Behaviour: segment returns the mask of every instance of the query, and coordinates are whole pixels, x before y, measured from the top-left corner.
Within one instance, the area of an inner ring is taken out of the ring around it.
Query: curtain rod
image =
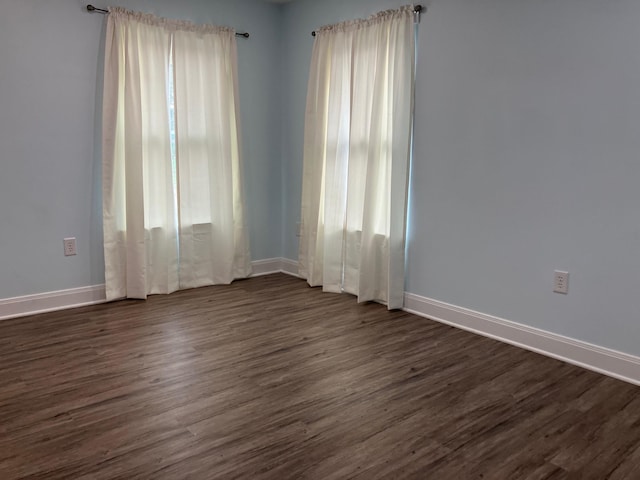
[[[414,8],[414,13],[418,15],[423,11],[423,6],[421,5],[416,5]],[[316,35],[316,31],[312,31],[311,34],[311,35],[315,37]]]
[[[98,8],[90,4],[86,6],[87,11],[92,12],[98,12],[100,13],[107,14],[110,12],[107,10]],[[249,38],[250,34],[246,32],[242,33],[240,33],[236,32],[235,34],[236,36],[240,36],[245,38]]]

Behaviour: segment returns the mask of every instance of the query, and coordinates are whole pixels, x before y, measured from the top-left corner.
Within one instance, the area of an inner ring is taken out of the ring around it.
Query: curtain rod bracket
[[[423,10],[423,6],[421,5],[416,5],[414,8],[414,23],[416,24],[420,24],[421,14]]]

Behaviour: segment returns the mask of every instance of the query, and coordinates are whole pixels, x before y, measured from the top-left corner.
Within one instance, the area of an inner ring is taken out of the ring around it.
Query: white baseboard
[[[0,320],[13,318],[42,313],[102,303],[106,302],[105,285],[97,285],[64,290],[4,299],[0,299]]]
[[[635,356],[560,335],[468,309],[409,293],[405,293],[405,311],[506,343],[572,364],[640,386],[640,357]],[[298,262],[283,257],[253,263],[255,273],[261,271],[254,265],[259,264],[268,266],[263,274],[280,272],[298,277]]]
[[[298,267],[298,262],[296,261],[284,258],[281,258],[281,273],[287,274],[293,276],[300,278]]]
[[[260,260],[252,262],[252,273],[251,277],[263,276],[275,273],[282,273],[298,277],[298,263],[295,261],[280,257],[270,259]]]
[[[251,262],[252,273],[251,277],[255,277],[267,275],[281,272],[281,258],[273,258],[271,259],[267,259],[255,261]]]
[[[98,304],[106,302],[105,285],[97,285],[24,296],[4,299],[0,299],[0,320],[3,320],[48,312]],[[297,276],[297,262],[282,258],[275,258],[271,259],[252,261],[253,276],[260,276],[275,273],[284,273]]]
[[[602,347],[471,310],[413,294],[405,293],[405,311],[551,357],[640,386],[640,358],[635,356]],[[105,285],[91,286],[0,300],[0,320],[77,307],[97,304],[105,302]],[[252,262],[253,277],[276,273],[283,273],[298,277],[298,262],[284,258],[273,258]]]
[[[405,292],[405,311],[519,347],[600,373],[640,386],[640,358],[635,356],[602,347],[553,333],[520,324],[496,317]]]

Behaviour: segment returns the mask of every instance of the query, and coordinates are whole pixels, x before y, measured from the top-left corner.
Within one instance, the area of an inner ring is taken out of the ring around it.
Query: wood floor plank
[[[0,479],[345,479],[640,479],[640,388],[613,379],[441,324],[375,304],[357,304],[352,296],[325,294],[292,277],[278,274],[218,286],[185,291],[168,296],[153,296],[146,302],[126,301],[0,322]]]

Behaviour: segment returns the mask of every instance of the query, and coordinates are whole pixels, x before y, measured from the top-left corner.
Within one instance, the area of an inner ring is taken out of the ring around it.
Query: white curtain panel
[[[168,20],[119,8],[111,8],[107,24],[105,50],[105,74],[103,108],[103,209],[105,272],[107,299],[127,298],[145,298],[149,294],[169,293],[179,289],[227,282],[250,275],[250,258],[243,211],[242,175],[238,119],[236,49],[234,32],[229,29]],[[175,124],[175,152],[172,156],[171,123]],[[171,85],[175,94],[175,108],[171,107]]]
[[[306,108],[300,250],[299,255],[300,273],[312,287],[322,285],[325,291],[351,293],[358,296],[358,301],[376,301],[387,304],[390,309],[403,307],[407,196],[413,108],[415,43],[413,6],[407,6],[400,9],[382,12],[370,18],[321,28],[317,33],[313,50]]]
[[[240,136],[235,33],[226,29],[220,32],[197,35],[189,31],[177,31],[174,35],[177,137],[178,178],[180,222],[180,288],[191,288],[205,285],[226,283],[250,275],[250,260],[247,229],[245,224],[242,179],[243,175],[240,157]]]

